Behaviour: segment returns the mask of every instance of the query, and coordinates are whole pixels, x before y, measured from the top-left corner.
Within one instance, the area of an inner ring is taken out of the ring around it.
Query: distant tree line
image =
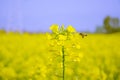
[[[96,31],[94,32],[99,33],[111,33],[120,32],[120,19],[119,18],[115,18],[108,16],[106,17],[105,17],[103,21],[103,25],[101,26],[97,26]],[[4,29],[0,29],[0,34],[4,34],[8,32],[3,28]],[[23,31],[21,32],[23,33],[27,33],[32,34],[31,32]],[[18,31],[13,31],[15,32],[11,31],[9,32],[17,33],[21,33]],[[37,34],[40,32],[36,32]]]
[[[96,32],[99,33],[109,33],[120,32],[120,22],[119,18],[113,18],[109,16],[108,16],[106,17],[105,17],[103,21],[103,25],[100,27],[99,25],[96,29]]]

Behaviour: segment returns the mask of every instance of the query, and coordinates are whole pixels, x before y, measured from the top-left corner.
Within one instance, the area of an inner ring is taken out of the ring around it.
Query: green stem
[[[62,59],[63,71],[63,80],[64,80],[65,76],[65,59],[64,50],[64,46],[62,46]]]

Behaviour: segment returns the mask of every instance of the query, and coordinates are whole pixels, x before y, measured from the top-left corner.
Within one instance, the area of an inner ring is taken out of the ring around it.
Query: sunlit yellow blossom
[[[53,33],[57,33],[59,30],[59,26],[56,24],[54,24],[50,26],[50,31],[51,29]]]
[[[78,57],[77,57],[73,59],[73,61],[78,62],[80,62],[81,59]]]
[[[77,44],[76,47],[78,49],[80,49],[81,48],[79,44]]]
[[[69,36],[69,39],[73,40],[72,39],[74,38],[73,34],[69,34],[68,38]]]
[[[69,32],[76,32],[76,30],[70,25],[69,25],[66,30]]]
[[[51,40],[49,43],[50,46],[54,46],[56,43],[56,41],[55,40]]]
[[[67,38],[67,36],[63,35],[59,35],[59,40],[66,40]]]
[[[58,41],[57,44],[59,46],[64,45],[64,42],[62,41]]]
[[[76,40],[77,42],[77,38],[74,37],[79,37],[77,36],[79,35],[75,36],[74,35],[76,31],[70,24],[67,28],[66,27],[65,29],[63,24],[58,30],[58,26],[57,28],[58,25],[52,25],[50,28],[51,31],[52,29],[52,37],[53,37],[52,41],[56,40],[55,41],[57,42],[51,44],[54,45],[61,46],[57,49],[61,48],[59,52],[55,52],[57,53],[59,53],[55,55],[59,56],[57,55],[62,56],[62,60],[62,61],[63,62],[56,65],[60,68],[62,68],[63,76],[63,80],[64,78],[65,71],[69,72],[66,74],[70,76],[74,73],[73,72],[72,69],[65,68],[65,59],[67,61],[71,61],[80,62],[80,59],[82,59],[72,53],[71,49],[68,48],[75,48],[80,49],[80,45],[78,44],[77,44]],[[69,57],[67,60],[65,56],[68,55]],[[61,60],[57,59],[59,61],[61,61]],[[58,72],[60,72],[59,69]],[[56,33],[57,31],[57,35]]]
[[[78,56],[79,58],[83,58],[83,56],[84,58],[83,53],[79,53]]]

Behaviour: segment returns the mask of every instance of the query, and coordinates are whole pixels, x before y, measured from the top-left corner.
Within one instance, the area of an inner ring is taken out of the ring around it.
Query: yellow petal
[[[76,32],[76,30],[70,25],[69,25],[66,30],[69,32]]]
[[[59,40],[66,40],[67,38],[67,36],[63,35],[59,35]]]
[[[57,33],[59,30],[59,26],[56,24],[54,24],[50,26],[50,31],[51,29],[53,33]]]

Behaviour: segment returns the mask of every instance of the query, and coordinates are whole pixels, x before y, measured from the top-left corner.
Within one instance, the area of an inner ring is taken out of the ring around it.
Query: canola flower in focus
[[[51,47],[56,47],[54,48],[60,50],[57,52],[56,50],[56,53],[59,53],[56,55],[59,55],[59,57],[62,57],[62,60],[56,60],[60,62],[57,62],[62,64],[62,67],[61,67],[57,69],[60,70],[58,69],[62,68],[62,70],[58,72],[62,72],[60,73],[56,73],[62,76],[63,80],[65,80],[65,74],[66,76],[65,70],[69,70],[65,67],[66,64],[67,66],[66,61],[72,62],[70,61],[79,62],[80,62],[80,58],[81,59],[78,55],[77,57],[75,52],[73,51],[72,50],[72,48],[80,49],[80,45],[79,42],[76,41],[80,41],[76,39],[80,37],[79,36],[75,29],[70,25],[66,27],[68,28],[63,27],[65,26],[63,24],[60,28],[57,24],[54,24],[50,26],[50,30],[53,32],[51,34],[47,34],[50,44]],[[66,55],[68,55],[69,59],[70,60],[66,60]],[[72,57],[70,56],[74,56],[74,58],[70,58]],[[55,56],[54,53],[53,56]],[[72,53],[71,53],[71,50],[72,52]],[[73,55],[70,55],[72,54],[73,54]],[[75,54],[74,54],[73,53],[75,53]],[[69,64],[68,65],[69,67]]]
[[[50,29],[50,31],[51,29],[53,33],[57,33],[58,31],[59,26],[56,24],[55,24],[51,26]]]
[[[60,28],[57,24],[54,24],[50,26],[50,30],[53,32],[51,34],[47,34],[48,39],[51,40],[50,43],[50,45],[56,45],[57,44],[59,46],[73,47],[80,48],[80,45],[78,41],[77,43],[77,38],[79,38],[79,36],[74,27],[70,26],[72,25],[67,26],[66,30],[63,24]],[[71,42],[70,46],[68,46],[68,42]]]

